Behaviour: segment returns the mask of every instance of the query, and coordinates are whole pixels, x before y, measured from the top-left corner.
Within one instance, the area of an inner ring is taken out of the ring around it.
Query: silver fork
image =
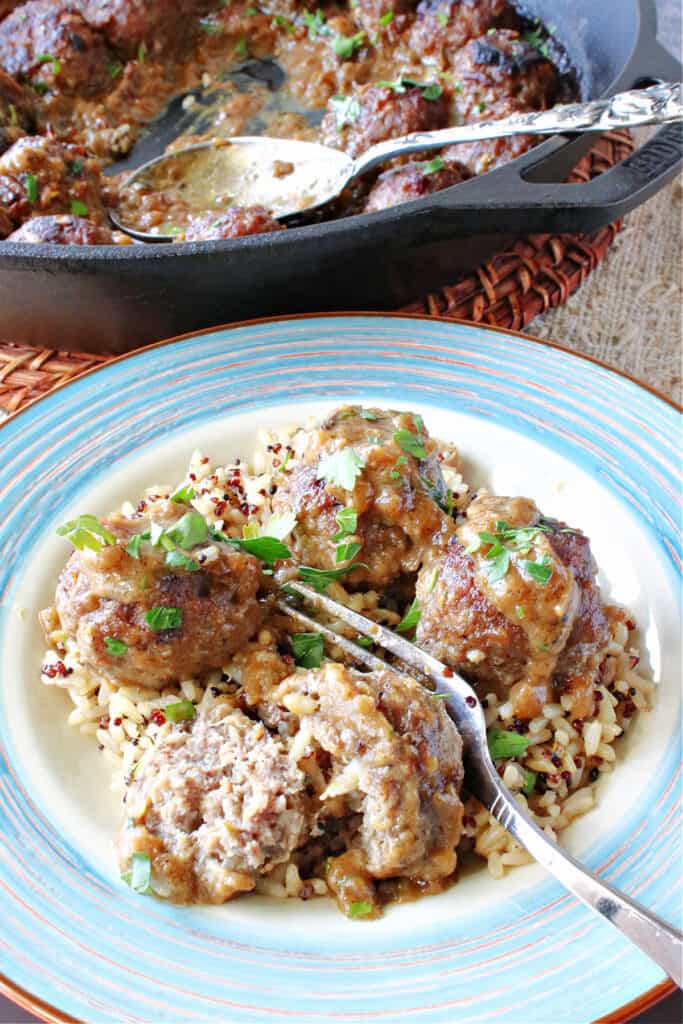
[[[449,694],[444,699],[445,707],[462,736],[468,789],[527,851],[566,888],[607,921],[618,929],[665,971],[679,987],[683,987],[683,935],[671,925],[596,876],[547,837],[521,808],[498,775],[488,751],[486,724],[482,706],[474,690],[463,678],[409,641],[300,582],[291,582],[286,585],[314,607],[331,614],[397,657],[412,673],[433,680],[440,694]],[[384,669],[388,666],[372,654],[282,600],[278,605],[282,611],[341,647],[348,656],[372,669]]]

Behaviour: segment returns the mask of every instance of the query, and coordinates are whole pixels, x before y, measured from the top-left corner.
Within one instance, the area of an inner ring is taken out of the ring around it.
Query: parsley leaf
[[[295,661],[298,666],[306,668],[317,668],[321,665],[324,647],[322,634],[315,632],[293,633],[290,638]]]
[[[70,208],[72,215],[80,217],[87,217],[89,210],[88,206],[80,200],[72,199],[70,204]]]
[[[353,447],[346,447],[334,453],[321,459],[318,466],[318,476],[335,485],[350,491],[354,488],[356,479],[361,473],[365,463],[362,457],[357,453]]]
[[[182,721],[187,721],[195,718],[196,710],[194,704],[190,701],[186,700],[166,705],[164,709],[164,713],[167,720],[176,723]]]
[[[280,540],[274,537],[264,536],[253,538],[233,539],[224,536],[216,539],[221,539],[232,545],[240,548],[269,565],[280,559],[287,559],[291,557],[291,550]]]
[[[149,855],[141,852],[136,852],[132,854],[131,863],[131,869],[121,874],[121,879],[135,892],[139,894],[148,894],[152,892],[150,887],[151,877],[151,861]]]
[[[360,550],[362,545],[356,542],[340,543],[336,548],[335,559],[336,563],[352,560]]]
[[[89,514],[83,514],[59,527],[56,531],[57,535],[66,537],[79,551],[87,547],[95,551],[100,551],[103,545],[113,545],[117,542],[115,536],[105,528],[98,518]]]
[[[324,570],[306,566],[303,566],[298,569],[298,574],[300,579],[311,586],[320,593],[323,593],[331,583],[358,568],[368,568],[367,564],[358,562],[348,566],[335,569]]]
[[[393,434],[393,440],[401,449],[414,457],[418,459],[426,459],[428,454],[420,436],[416,435],[410,431],[405,429],[400,429]]]
[[[416,166],[421,170],[424,175],[429,175],[437,172],[443,170],[445,164],[443,158],[438,156],[430,161],[417,162]]]
[[[552,561],[547,553],[538,561],[523,561],[522,564],[530,577],[543,586],[547,585],[552,575],[553,571]]]
[[[516,757],[524,753],[529,745],[530,741],[530,737],[522,736],[514,732],[493,729],[488,732],[488,740],[489,752],[493,760],[498,760]]]
[[[282,513],[277,513],[272,516],[263,530],[262,536],[273,538],[282,541],[290,534],[296,525],[297,521],[296,515],[290,510]]]
[[[333,49],[337,56],[344,60],[352,57],[355,50],[362,46],[363,42],[365,41],[366,35],[364,31],[360,31],[357,33],[348,37],[341,35],[337,35],[333,41]]]
[[[27,173],[24,180],[25,190],[28,202],[33,206],[38,200],[38,196],[39,192],[38,187],[38,178],[33,174]]]
[[[195,489],[189,484],[181,487],[172,494],[170,499],[172,502],[180,504],[185,503],[189,503],[195,496]]]
[[[537,778],[537,773],[527,770],[524,774],[524,782],[522,790],[527,796],[531,795],[535,789]]]
[[[182,623],[183,615],[182,609],[171,606],[155,606],[145,613],[145,619],[149,627],[156,632],[180,627]]]
[[[348,916],[352,918],[361,918],[367,916],[373,912],[373,905],[368,901],[354,901],[350,903],[349,908]]]
[[[396,627],[396,632],[409,632],[416,628],[420,620],[421,612],[418,599],[415,597],[406,613],[401,621]]]
[[[128,650],[128,646],[125,642],[115,638],[108,636],[104,638],[104,644],[108,653],[114,656],[118,657],[126,654]]]
[[[165,559],[165,564],[174,568],[181,568],[190,571],[199,571],[201,567],[198,563],[182,551],[177,549],[168,550]]]
[[[339,541],[347,536],[354,535],[357,530],[357,520],[358,518],[356,509],[352,507],[346,507],[338,511],[335,515],[335,519],[340,528],[339,532],[332,537],[333,542]]]
[[[428,578],[425,589],[426,593],[430,594],[433,590],[438,578],[438,568],[434,567]]]
[[[137,560],[140,560],[140,549],[141,545],[144,540],[149,540],[152,535],[149,529],[133,536],[125,549],[127,554]]]
[[[361,408],[359,412],[360,417],[365,420],[371,422],[377,421],[379,417],[375,413],[370,410],[363,408]]]
[[[208,537],[208,527],[206,521],[202,515],[195,511],[188,511],[170,528],[163,530],[159,538],[164,537],[186,550],[206,542]],[[154,531],[154,523],[151,527]]]
[[[330,98],[330,103],[335,116],[336,131],[340,131],[343,127],[356,123],[360,117],[361,111],[360,103],[356,97],[345,97],[341,94]]]

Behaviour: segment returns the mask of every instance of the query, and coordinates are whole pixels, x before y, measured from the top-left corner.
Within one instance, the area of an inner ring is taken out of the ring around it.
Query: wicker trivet
[[[469,275],[405,309],[498,325],[505,328],[522,329],[537,315],[566,301],[605,256],[621,226],[620,221],[589,235],[533,236],[516,242],[509,251],[496,255]],[[106,356],[64,352],[21,345],[0,341],[0,410],[15,412],[27,403],[91,367],[109,361]],[[588,181],[623,160],[633,149],[633,141],[628,132],[620,130],[603,135],[572,172],[570,182]]]

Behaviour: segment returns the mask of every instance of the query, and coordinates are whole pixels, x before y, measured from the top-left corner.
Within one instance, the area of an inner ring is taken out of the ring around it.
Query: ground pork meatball
[[[364,152],[372,145],[416,131],[432,131],[448,125],[448,103],[442,91],[434,100],[425,98],[425,89],[420,87],[406,87],[403,92],[393,88],[373,85],[365,85],[354,89],[350,100],[345,106],[346,113],[340,118],[338,99],[334,99],[323,119],[321,129],[324,143],[346,151],[350,156],[355,157]]]
[[[190,38],[189,29],[195,17],[215,6],[208,0],[71,0],[73,6],[79,10],[87,22],[104,33],[112,46],[123,54],[134,57],[143,43],[148,52],[164,53],[169,44],[181,46]]]
[[[126,823],[119,834],[118,851],[122,871],[129,870],[134,853],[150,857],[153,891],[178,902],[207,902],[218,904],[254,887],[258,878],[286,859],[302,841],[307,826],[305,776],[289,757],[283,742],[269,733],[261,722],[254,722],[224,698],[190,722],[166,727],[166,735],[157,738],[155,748],[141,760],[126,795]]]
[[[86,155],[83,148],[57,142],[45,136],[34,136],[20,139],[0,157],[0,205],[5,207],[17,227],[30,216],[70,214],[86,217],[95,224],[104,225],[108,223],[106,208],[116,201],[115,187],[102,175],[100,161]]]
[[[111,85],[112,77],[110,71],[112,56],[103,35],[91,27],[71,4],[52,0],[32,0],[18,8],[0,24],[0,62],[10,74],[37,87],[55,92],[84,95],[96,93]]]
[[[447,163],[440,157],[435,160],[413,163],[388,170],[381,174],[372,188],[365,203],[364,212],[373,212],[391,207],[410,200],[433,193],[466,180],[471,176],[469,170],[461,164],[453,162]]]
[[[107,543],[98,550],[76,550],[67,563],[58,582],[55,605],[64,631],[75,639],[81,662],[116,682],[156,687],[218,668],[253,635],[261,623],[262,613],[256,597],[261,578],[260,562],[231,545],[208,538],[204,518],[169,501],[155,507],[153,522],[114,514],[103,521],[115,543]],[[124,643],[126,650],[113,652],[107,638]],[[137,539],[139,534],[153,530],[152,539]],[[162,528],[167,531],[161,541],[154,535]]]
[[[7,241],[40,244],[57,244],[98,245],[113,244],[115,240],[111,230],[105,226],[96,224],[84,218],[68,215],[30,218],[22,226],[7,237]]]
[[[587,537],[541,515],[533,502],[525,498],[502,498],[485,495],[474,500],[443,554],[436,554],[420,572],[416,592],[421,612],[415,642],[474,681],[483,695],[494,690],[501,699],[512,699],[516,716],[525,720],[539,715],[544,704],[551,700],[553,679],[562,686],[570,675],[594,676],[607,639],[607,630]]]
[[[0,68],[0,154],[7,149],[20,138],[32,132],[35,127],[35,106],[34,99],[26,89]]]
[[[456,867],[456,847],[460,834],[462,807],[458,796],[463,777],[462,744],[457,730],[441,703],[412,678],[386,671],[363,674],[339,664],[325,663],[319,670],[299,671],[282,682],[275,690],[272,700],[288,709],[298,726],[291,748],[291,757],[303,767],[313,753],[321,771],[315,783],[320,806],[318,820],[362,815],[352,846],[360,852],[362,866],[375,880],[401,876],[424,880],[450,876]],[[343,902],[343,887],[337,890]]]
[[[422,0],[417,9],[417,14],[409,38],[410,47],[427,62],[446,68],[451,57],[470,40],[485,35],[489,29],[496,27],[516,28],[519,24],[519,18],[506,0]]]
[[[417,571],[427,549],[447,536],[454,523],[437,502],[447,505],[447,492],[439,466],[435,443],[427,434],[421,420],[411,414],[353,407],[338,409],[316,430],[300,430],[291,442],[296,454],[290,470],[283,474],[272,502],[275,512],[295,514],[297,521],[293,534],[295,555],[304,565],[327,569],[349,567],[351,560],[338,561],[339,514],[346,508],[354,512],[354,520],[343,539],[343,544],[361,545],[353,560],[365,564],[344,576],[344,585],[386,587],[402,573]]]
[[[231,207],[219,213],[209,214],[198,217],[191,218],[188,228],[177,239],[187,241],[240,237],[242,236],[284,230],[284,226],[275,219],[270,212],[260,206],[251,207]]]

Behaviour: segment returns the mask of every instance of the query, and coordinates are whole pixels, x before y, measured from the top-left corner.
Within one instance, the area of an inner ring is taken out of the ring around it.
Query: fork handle
[[[481,771],[477,772],[479,785],[470,788],[506,830],[548,871],[566,888],[607,921],[618,929],[664,970],[679,987],[683,987],[683,935],[668,923],[601,879],[579,863],[547,836],[523,811],[507,791],[502,788],[492,767],[483,779]]]

